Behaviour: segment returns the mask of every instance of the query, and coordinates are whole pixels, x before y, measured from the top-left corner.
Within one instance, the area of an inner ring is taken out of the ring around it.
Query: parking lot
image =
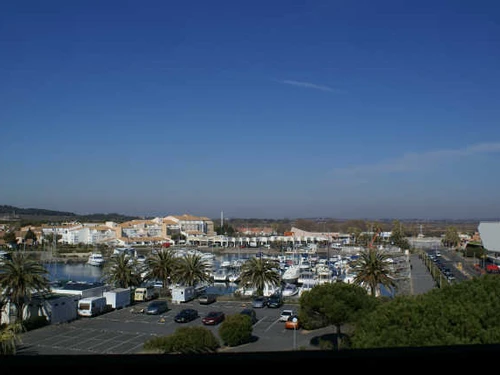
[[[227,315],[236,314],[246,307],[250,307],[250,303],[218,301],[208,305],[202,305],[196,300],[180,304],[169,304],[169,309],[166,313],[159,315],[149,315],[138,312],[148,304],[142,303],[91,318],[80,318],[72,322],[40,328],[20,335],[22,345],[17,355],[34,355],[119,354],[138,354],[143,352],[143,344],[152,337],[173,334],[178,327],[185,326],[202,326],[201,318],[212,310],[221,310]],[[315,344],[321,335],[334,333],[334,326],[315,331],[297,330],[285,330],[283,322],[279,322],[279,316],[282,309],[297,309],[298,305],[289,305],[285,304],[279,308],[271,308],[267,307],[256,309],[258,319],[253,328],[254,342],[233,348],[220,348],[224,351],[241,352],[278,351],[301,349],[315,350],[320,348]],[[188,323],[176,323],[173,318],[181,309],[190,307],[198,310],[200,317]],[[204,326],[211,331],[218,337],[218,326]]]

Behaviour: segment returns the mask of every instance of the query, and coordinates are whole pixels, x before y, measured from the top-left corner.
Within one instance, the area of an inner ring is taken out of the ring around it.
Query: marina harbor
[[[134,313],[139,310],[146,307],[146,303],[136,303],[131,309],[127,308],[117,310],[89,319],[79,319],[63,325],[51,325],[21,334],[22,345],[17,355],[65,355],[112,354],[140,354],[143,350],[143,344],[149,339],[158,335],[167,335],[172,333],[179,327],[172,319],[179,310],[186,307],[196,308],[202,316],[214,309],[222,309],[227,315],[237,313],[245,306],[250,306],[250,302],[219,300],[209,305],[201,305],[195,300],[178,305],[171,304],[168,311],[160,316]],[[320,350],[318,342],[325,339],[337,329],[331,326],[312,331],[297,331],[284,329],[280,319],[281,309],[264,308],[256,309],[258,322],[253,326],[253,334],[259,339],[249,344],[231,348],[224,348],[224,352],[272,352],[298,349],[305,350]],[[423,261],[418,255],[412,254],[409,258],[411,273],[411,288],[414,294],[424,293],[435,287],[435,283]],[[285,302],[282,309],[297,309],[298,303]],[[205,326],[216,335],[218,335],[217,326]],[[189,326],[201,325],[199,319],[185,324]]]
[[[282,281],[280,286],[265,286],[264,291],[264,297],[280,292],[286,297],[298,297],[306,290],[317,284],[341,281],[349,283],[353,281],[354,275],[351,264],[357,257],[362,247],[347,247],[342,250],[329,250],[323,249],[319,253],[315,247],[305,246],[300,248],[278,252],[272,252],[265,248],[253,249],[226,249],[218,254],[205,248],[194,248],[180,247],[174,250],[177,257],[181,257],[188,254],[196,254],[207,264],[210,271],[212,282],[207,283],[206,287],[210,293],[225,295],[236,293],[245,296],[253,296],[257,290],[239,283],[239,273],[244,262],[253,257],[257,257],[275,262],[277,271]],[[102,255],[92,252],[86,262],[84,257],[80,257],[80,262],[59,262],[55,260],[44,263],[49,271],[51,281],[62,281],[66,280],[95,282],[101,281],[102,269],[107,261]],[[396,279],[403,281],[409,279],[409,256],[396,248],[388,248],[387,252],[391,255],[391,266]],[[154,253],[152,249],[142,249],[128,248],[127,251],[133,256],[141,259],[146,257],[145,252]],[[382,289],[381,293],[390,296],[396,292]],[[153,279],[149,284],[155,284]],[[117,252],[126,250],[121,249]]]

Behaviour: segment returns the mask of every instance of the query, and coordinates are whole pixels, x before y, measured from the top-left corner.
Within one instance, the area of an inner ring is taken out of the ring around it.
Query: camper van
[[[111,309],[107,304],[106,297],[89,297],[78,300],[78,309],[77,311],[79,316],[86,317],[91,317],[99,315],[105,313]]]

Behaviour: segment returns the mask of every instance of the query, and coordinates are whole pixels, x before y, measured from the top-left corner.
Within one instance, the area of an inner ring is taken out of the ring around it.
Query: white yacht
[[[336,277],[333,272],[328,266],[324,265],[321,265],[317,267],[315,271],[317,276],[318,283],[322,284],[323,283],[329,282],[336,281]]]
[[[298,291],[299,298],[304,292],[309,291],[315,286],[318,285],[318,281],[315,279],[311,279],[306,281],[301,285],[299,287],[299,293]]]
[[[297,280],[297,283],[300,285],[310,282],[310,281],[315,279],[316,276],[314,272],[309,270],[301,270],[301,271]]]
[[[95,266],[103,266],[105,262],[105,260],[102,254],[100,253],[91,253],[89,256],[87,263],[90,265]]]
[[[213,275],[213,280],[216,282],[225,282],[229,281],[229,271],[226,269],[228,268],[218,268]]]
[[[283,282],[288,283],[295,283],[297,282],[301,272],[301,269],[299,265],[293,264],[286,268],[282,276],[282,278]]]
[[[235,269],[235,270],[230,271],[228,275],[228,281],[236,283],[240,281],[240,277],[241,273],[240,271]]]

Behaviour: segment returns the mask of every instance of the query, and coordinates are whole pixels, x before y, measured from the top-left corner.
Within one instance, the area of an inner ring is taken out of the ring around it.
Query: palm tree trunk
[[[335,350],[339,351],[341,340],[341,325],[337,325],[337,333],[335,338],[334,347]]]

